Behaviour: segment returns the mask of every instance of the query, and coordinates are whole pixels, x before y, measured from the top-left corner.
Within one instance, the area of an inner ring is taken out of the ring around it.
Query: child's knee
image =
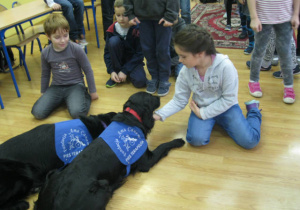
[[[146,86],[146,80],[139,79],[141,80],[136,80],[132,81],[132,83],[134,86],[134,87],[138,88],[142,88]]]
[[[121,41],[119,37],[117,36],[111,36],[113,37],[109,38],[109,43],[108,43],[111,49],[112,48],[118,47]]]
[[[34,117],[39,120],[41,120],[47,118],[49,114],[44,113],[46,112],[40,111],[39,111],[35,108],[33,108],[31,112]]]
[[[210,140],[209,138],[207,139],[208,138],[204,138],[198,135],[196,136],[187,135],[186,138],[187,142],[194,146],[203,146],[208,144]]]
[[[242,142],[238,143],[239,145],[245,149],[249,149],[248,150],[252,149],[258,145],[259,141],[259,137],[257,138],[251,138],[247,139],[246,137],[246,139],[244,138]]]

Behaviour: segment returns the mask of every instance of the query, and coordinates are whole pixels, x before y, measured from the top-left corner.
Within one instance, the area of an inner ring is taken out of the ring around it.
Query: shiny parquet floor
[[[245,150],[236,145],[221,128],[215,127],[211,136],[211,141],[207,146],[199,147],[193,147],[187,144],[182,148],[171,151],[168,156],[151,169],[148,173],[138,173],[134,176],[129,176],[124,186],[117,190],[106,209],[126,210],[131,209],[203,209],[207,210],[230,209],[239,210],[244,209],[277,210],[286,209],[300,209],[300,114],[299,98],[300,94],[300,76],[294,76],[294,86],[297,96],[296,102],[292,105],[287,105],[282,102],[283,92],[282,80],[273,78],[272,73],[280,69],[277,65],[270,71],[261,73],[261,85],[265,95],[260,100],[262,112],[261,142],[257,147],[251,150]],[[0,74],[0,91],[6,109],[0,110],[0,144],[8,139],[44,123],[52,123],[71,119],[65,108],[58,109],[48,118],[42,121],[35,120],[30,112],[33,104],[40,96],[40,53],[36,45],[32,56],[27,49],[26,60],[33,80],[28,82],[23,68],[16,69],[15,73],[22,96],[18,98],[15,91],[10,74]],[[92,102],[90,114],[96,114],[111,111],[121,112],[123,104],[131,94],[146,89],[136,89],[130,83],[119,85],[110,89],[104,87],[108,77],[103,59],[104,42],[101,22],[101,11],[98,7],[97,18],[101,44],[100,50],[97,48],[91,12],[89,14],[92,30],[87,32],[88,50],[88,56],[93,67],[99,99]],[[162,143],[180,137],[185,138],[188,118],[191,110],[187,107],[182,111],[174,115],[163,122],[157,122],[148,139],[150,150]],[[245,115],[246,113],[244,101],[252,99],[248,92],[247,85],[249,78],[249,71],[244,63],[251,57],[243,54],[243,50],[235,49],[217,49],[222,53],[228,55],[238,70],[239,78],[239,103]],[[161,105],[165,104],[173,97],[175,80],[170,78],[172,85],[169,94],[161,99]],[[32,202],[37,199],[37,194],[27,198]],[[42,44],[46,43],[45,37],[41,36]],[[196,1],[192,1],[193,6]]]

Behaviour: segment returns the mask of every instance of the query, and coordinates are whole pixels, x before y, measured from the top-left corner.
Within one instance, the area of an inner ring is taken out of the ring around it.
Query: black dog
[[[0,145],[0,209],[29,209],[29,203],[23,200],[29,195],[37,190],[45,182],[46,176],[49,171],[63,167],[65,164],[64,159],[59,158],[56,153],[56,149],[55,136],[58,132],[57,128],[61,128],[61,123],[76,122],[87,131],[86,132],[80,131],[82,135],[80,137],[78,127],[71,125],[71,128],[64,133],[62,139],[68,148],[77,149],[77,153],[71,153],[61,154],[70,161],[71,161],[69,154],[76,156],[84,146],[89,145],[83,140],[86,140],[87,136],[92,140],[98,137],[102,132],[111,122],[116,113],[110,112],[111,113],[96,115],[92,115],[88,117],[81,117],[80,119],[67,121],[56,124],[44,124],[22,134],[12,138]],[[67,143],[66,136],[70,136],[71,141]],[[69,151],[66,147],[64,151]],[[59,144],[62,144],[62,140]]]
[[[113,121],[103,133],[96,139],[67,166],[61,171],[57,170],[50,172],[39,194],[39,198],[35,204],[35,210],[63,210],[67,209],[78,210],[97,210],[104,209],[112,195],[114,190],[121,186],[126,175],[135,173],[136,171],[146,172],[162,158],[166,156],[171,149],[183,146],[185,142],[181,139],[177,139],[160,145],[152,152],[148,149],[146,139],[147,135],[154,126],[153,111],[159,107],[160,103],[160,98],[144,92],[140,92],[131,96],[128,101],[124,104],[122,113],[118,113],[113,119]],[[117,154],[112,149],[111,143],[116,144],[120,154]],[[118,158],[121,153],[126,159],[124,160]],[[126,152],[128,148],[133,148],[130,152]],[[142,147],[142,153],[136,156]],[[139,142],[139,138],[145,138]],[[131,162],[132,159],[137,159],[136,161]]]

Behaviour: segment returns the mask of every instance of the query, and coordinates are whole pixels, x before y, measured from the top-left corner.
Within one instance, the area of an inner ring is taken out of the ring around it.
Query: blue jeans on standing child
[[[245,118],[240,107],[237,103],[225,112],[213,118],[203,120],[199,118],[192,112],[189,119],[186,140],[191,144],[195,146],[200,146],[205,145],[209,143],[212,130],[215,124],[216,123],[223,127],[230,137],[240,146],[246,149],[251,149],[255,147],[259,143],[260,139],[261,114],[258,108],[254,108],[250,110],[247,114],[247,118]]]
[[[146,75],[144,69],[144,65],[143,60],[138,61],[133,64],[135,65],[128,66],[128,62],[133,59],[134,59],[132,54],[128,54],[128,52],[125,47],[123,42],[119,36],[113,36],[109,39],[108,46],[109,52],[111,60],[111,62],[116,73],[119,73],[124,65],[127,65],[127,68],[131,70],[128,76],[130,80],[136,88],[139,88],[147,86],[146,85],[147,80]],[[125,73],[127,72],[122,72]]]
[[[183,19],[184,19],[186,24],[190,24],[191,22],[190,4],[190,0],[180,0],[181,17]]]
[[[67,19],[70,26],[70,30],[69,35],[71,40],[76,41],[74,40],[78,40],[82,37],[79,36],[84,33],[83,17],[84,13],[84,4],[82,0],[54,0],[54,2],[61,5],[64,17]]]
[[[164,82],[168,82],[170,74],[171,68],[171,60],[170,55],[169,44],[165,43],[170,43],[171,39],[172,31],[171,27],[164,27],[163,24],[157,24],[160,22],[157,20],[141,20],[140,27],[140,41],[143,53],[147,61],[147,67],[152,79],[157,81]]]
[[[88,111],[89,111],[91,102],[91,98],[87,90],[87,89],[83,83],[79,83],[74,85],[51,85],[41,97],[37,101],[34,105],[32,109],[32,114],[38,119],[43,119],[47,117],[57,108],[64,103],[66,103],[70,114],[73,119],[77,118],[82,115],[87,115]]]

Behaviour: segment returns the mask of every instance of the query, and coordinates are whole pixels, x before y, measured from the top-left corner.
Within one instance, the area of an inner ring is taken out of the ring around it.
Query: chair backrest
[[[12,8],[19,6],[23,5],[19,2],[17,0],[16,2],[15,0],[12,4]]]
[[[8,9],[4,6],[0,4],[0,12],[7,10]]]

